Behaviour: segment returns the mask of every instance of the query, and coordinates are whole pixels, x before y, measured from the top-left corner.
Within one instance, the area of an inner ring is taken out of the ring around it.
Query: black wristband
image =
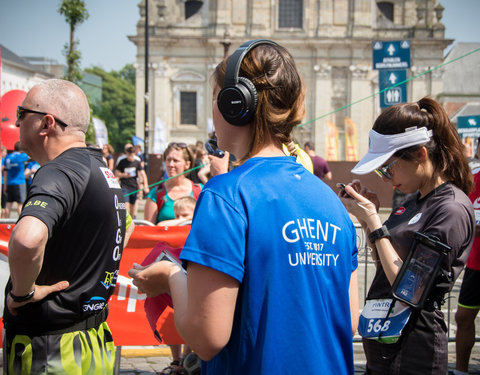
[[[26,295],[22,296],[16,296],[10,291],[9,293],[13,300],[15,302],[19,303],[27,301],[33,297],[35,293],[35,286],[34,288],[31,292]]]
[[[384,225],[380,228],[375,230],[368,235],[368,240],[369,238],[370,243],[374,244],[376,241],[382,238],[391,238],[390,234],[386,226]]]

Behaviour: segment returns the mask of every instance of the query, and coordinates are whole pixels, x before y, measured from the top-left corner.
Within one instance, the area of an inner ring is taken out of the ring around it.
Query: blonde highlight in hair
[[[239,76],[251,80],[257,90],[258,98],[257,108],[253,121],[253,134],[248,153],[237,162],[241,164],[251,156],[256,154],[268,143],[273,141],[279,148],[284,143],[292,154],[296,154],[296,147],[293,141],[292,133],[294,128],[301,123],[305,115],[305,91],[303,83],[292,56],[284,47],[267,44],[260,44],[251,50],[244,58],[240,67]],[[225,77],[226,59],[215,68],[212,78],[218,87],[223,87]]]

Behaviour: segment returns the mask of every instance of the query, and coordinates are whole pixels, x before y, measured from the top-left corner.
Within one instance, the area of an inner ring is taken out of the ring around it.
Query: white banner
[[[101,148],[102,148],[104,144],[108,144],[108,134],[107,129],[104,122],[101,120],[97,118],[93,117],[92,120],[95,131],[95,137],[97,145]]]
[[[155,122],[154,134],[153,141],[153,146],[151,151],[149,152],[156,154],[162,154],[165,149],[167,146],[167,134],[166,127],[163,121],[158,117],[156,117]]]

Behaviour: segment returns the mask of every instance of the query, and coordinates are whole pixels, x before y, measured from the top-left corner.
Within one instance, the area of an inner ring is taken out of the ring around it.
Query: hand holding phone
[[[164,249],[156,259],[155,262],[162,261],[167,261],[171,262],[175,264],[182,270],[185,275],[187,272],[183,267],[181,262],[171,254],[168,250]]]
[[[225,152],[222,150],[218,148],[217,141],[214,139],[210,139],[205,142],[205,147],[208,153],[209,154],[215,156],[219,158],[223,158],[225,156]]]
[[[346,198],[352,198],[345,190],[346,184],[340,182],[336,184],[337,188],[341,189],[340,196]]]

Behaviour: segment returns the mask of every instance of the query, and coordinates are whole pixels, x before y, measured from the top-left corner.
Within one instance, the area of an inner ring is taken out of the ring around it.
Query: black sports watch
[[[386,226],[384,225],[381,227],[371,232],[368,236],[369,241],[373,244],[378,240],[382,238],[391,238],[390,234]]]
[[[35,293],[35,287],[31,292],[26,295],[22,296],[18,296],[14,295],[11,291],[9,293],[13,300],[15,302],[19,303],[27,301],[33,297]]]

